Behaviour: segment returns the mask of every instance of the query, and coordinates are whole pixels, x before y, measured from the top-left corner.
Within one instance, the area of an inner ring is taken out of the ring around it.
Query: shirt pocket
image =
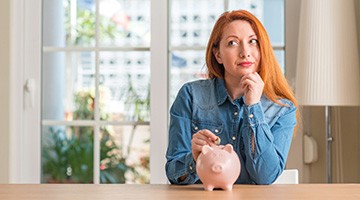
[[[193,134],[199,131],[200,130],[206,129],[210,131],[216,135],[219,135],[223,133],[223,125],[224,124],[220,123],[205,121],[192,121],[191,127],[192,131]]]

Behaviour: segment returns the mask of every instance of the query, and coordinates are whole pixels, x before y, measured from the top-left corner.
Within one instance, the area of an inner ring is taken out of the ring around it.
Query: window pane
[[[44,7],[43,24],[43,30],[47,33],[43,35],[44,46],[55,46],[59,47],[68,46],[95,46],[95,22],[96,18],[95,13],[95,1],[93,0],[88,1],[80,0],[45,1],[47,0],[43,1]]]
[[[150,46],[150,0],[100,0],[100,18],[101,16],[100,26],[101,30],[100,35],[100,45],[113,46],[122,46],[126,45],[135,46]]]
[[[150,126],[134,125],[132,126],[106,126],[101,129],[101,139],[100,146],[101,150],[100,157],[100,183],[150,183],[149,153],[150,151]]]
[[[205,46],[213,25],[219,14],[223,12],[224,6],[223,0],[196,0],[198,1],[190,0],[172,0],[171,3],[171,21],[170,26],[171,37],[170,42],[171,46],[179,46],[183,45],[190,46]]]
[[[285,31],[285,15],[284,0],[264,0],[264,25],[268,33],[270,38],[273,45],[281,45],[281,46],[285,45],[285,35],[284,37]]]
[[[95,0],[65,0],[56,2],[44,1],[44,7],[53,9],[44,9],[43,28],[48,33],[44,35],[44,46],[55,46],[59,47],[68,46],[94,46],[96,38],[96,13]],[[122,46],[126,45],[139,46],[150,46],[150,0],[100,0],[99,17],[99,31],[100,45],[111,46]]]
[[[43,19],[42,28],[43,33],[46,32],[46,34],[42,34],[42,38],[43,46],[51,46],[62,47],[67,45],[67,42],[70,42],[70,40],[76,40],[70,38],[75,37],[75,28],[72,36],[71,37],[70,18],[70,4],[69,0],[55,1],[48,1],[44,0],[42,1],[44,9],[42,9],[43,13],[42,21]],[[74,25],[76,21],[76,17],[72,17]]]
[[[145,52],[101,52],[100,57],[100,96],[104,97],[100,105],[100,112],[106,114],[106,120],[114,121],[149,121],[150,99],[150,52],[143,51]]]
[[[170,105],[171,105],[177,94],[182,85],[186,82],[200,79],[201,78],[205,78],[207,72],[205,65],[205,51],[194,51],[188,50],[190,51],[173,51],[171,54],[171,74],[170,81],[171,79],[170,92]]]
[[[229,10],[237,10],[242,9],[247,10],[256,16],[259,20],[263,22],[264,14],[264,1],[270,1],[268,0],[229,0]]]
[[[95,83],[94,73],[95,75],[94,53],[88,52],[52,52],[43,54],[42,81],[42,99],[43,97],[42,106],[42,119],[53,120],[85,120],[94,119],[93,107],[95,95],[94,91]]]
[[[280,66],[283,73],[285,73],[285,51],[283,50],[277,50],[275,51],[274,52],[276,57],[278,61]]]
[[[93,176],[93,127],[83,127],[43,126],[42,143],[42,183],[91,183]],[[149,163],[150,133],[150,127],[147,125],[134,125],[132,126],[105,126],[100,128],[101,139],[100,144],[100,183],[149,183],[150,179]]]
[[[245,9],[249,11],[255,15],[264,25],[269,35],[272,44],[280,45],[284,45],[284,27],[285,21],[284,14],[285,16],[284,4],[284,0],[229,0],[229,10]]]
[[[42,183],[93,183],[93,127],[58,126],[43,126],[42,135],[42,150]]]

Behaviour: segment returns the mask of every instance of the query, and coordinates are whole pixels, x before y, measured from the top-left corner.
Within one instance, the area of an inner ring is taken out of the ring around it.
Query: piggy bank
[[[215,188],[219,188],[228,191],[232,190],[233,185],[239,176],[241,167],[239,159],[231,144],[224,145],[212,145],[214,146],[205,145],[202,147],[202,151],[198,158],[196,162],[196,170],[198,175],[204,186],[204,190],[211,191]]]

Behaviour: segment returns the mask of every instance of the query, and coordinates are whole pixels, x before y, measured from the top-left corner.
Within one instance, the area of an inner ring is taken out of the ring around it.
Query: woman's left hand
[[[263,80],[257,72],[253,72],[245,75],[241,78],[241,83],[240,81],[241,86],[244,90],[245,102],[246,105],[252,105],[257,103],[260,102],[261,97],[263,92],[264,84]]]

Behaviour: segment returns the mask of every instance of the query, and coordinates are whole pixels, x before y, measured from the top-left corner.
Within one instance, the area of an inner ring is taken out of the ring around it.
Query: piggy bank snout
[[[221,188],[225,190],[232,190],[233,185],[239,177],[241,170],[241,164],[238,156],[234,150],[231,144],[228,144],[224,146],[220,145],[220,146],[213,145],[213,146],[204,145],[201,153],[197,159],[196,168],[197,173],[204,186],[205,190],[211,191],[215,188]]]
[[[223,166],[220,164],[214,164],[213,166],[212,164],[211,170],[215,173],[221,173],[223,170]]]

